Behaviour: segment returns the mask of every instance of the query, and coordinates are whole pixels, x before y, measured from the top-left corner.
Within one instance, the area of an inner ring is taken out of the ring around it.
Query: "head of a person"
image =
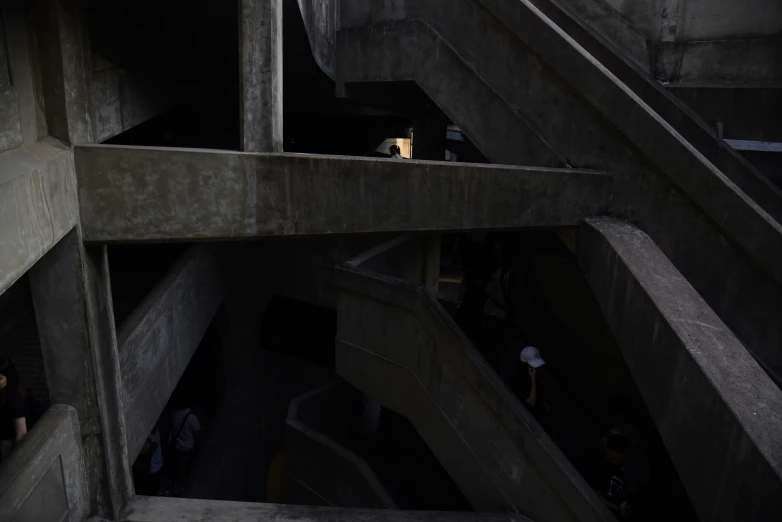
[[[389,149],[392,156],[397,154],[401,155],[401,150],[399,146],[397,145],[391,145]]]
[[[532,346],[527,346],[522,349],[519,357],[521,362],[525,363],[531,367],[537,369],[546,364],[544,360],[541,356],[539,351],[536,347]]]
[[[19,385],[19,377],[12,361],[6,358],[0,358],[0,393]]]
[[[616,433],[612,433],[606,440],[604,451],[605,456],[607,461],[616,466],[622,465],[626,460],[629,449],[629,441],[626,436]]]

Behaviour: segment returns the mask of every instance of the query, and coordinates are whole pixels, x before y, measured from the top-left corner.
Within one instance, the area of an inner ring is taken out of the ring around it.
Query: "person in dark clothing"
[[[30,393],[22,384],[18,374],[12,362],[8,359],[2,358],[0,362],[0,439],[2,439],[2,457],[0,461],[5,460],[15,446],[20,443],[37,420],[41,408],[37,408],[35,402]]]
[[[590,483],[607,507],[617,516],[621,518],[629,517],[631,511],[627,491],[627,480],[626,463],[630,445],[629,440],[623,435],[616,433],[612,433],[607,438],[604,445],[602,457],[594,468]]]

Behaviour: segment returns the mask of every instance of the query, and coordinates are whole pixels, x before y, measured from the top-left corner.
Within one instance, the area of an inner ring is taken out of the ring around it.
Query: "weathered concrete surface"
[[[14,522],[53,520],[73,522],[81,522],[90,512],[87,478],[76,411],[72,408],[64,405],[54,405],[49,409],[0,468],[0,520]]]
[[[343,382],[336,381],[291,400],[286,425],[289,480],[329,505],[342,507],[398,509],[394,501],[366,460],[347,447],[328,436],[329,425],[334,426],[340,416],[339,410],[356,409],[357,405],[350,402],[349,387]],[[297,504],[295,496],[292,501]]]
[[[782,393],[734,335],[646,234],[629,224],[605,218],[588,219],[580,232],[578,251],[579,260],[675,465],[701,520],[777,520],[782,508],[782,397]]]
[[[432,296],[419,284],[377,273],[362,267],[383,266],[377,259],[405,246],[405,240],[395,240],[342,266],[338,276],[343,292],[340,296],[336,371],[355,386],[387,407],[408,417],[476,510],[513,510],[531,514],[536,520],[613,520],[613,516],[540,427]]]
[[[602,213],[607,206],[611,177],[591,171],[384,160],[326,156],[253,154],[197,150],[98,146],[76,147],[82,224],[87,242],[236,238],[275,235],[320,234],[575,225],[584,217]]]
[[[480,75],[509,102],[552,147],[575,165],[603,169],[616,175],[610,213],[638,223],[653,239],[782,386],[782,357],[772,348],[782,343],[782,323],[775,319],[782,311],[782,229],[780,222],[759,207],[737,184],[746,184],[740,179],[729,179],[615,76],[526,0],[470,0],[411,2],[404,5],[378,0],[377,4],[397,7],[388,17],[407,16],[415,21],[382,23],[355,31],[364,31],[363,44],[378,38],[368,33],[372,27],[389,29],[399,27],[425,24],[444,38],[471,67],[470,75]],[[394,63],[395,58],[379,53],[370,61]],[[371,46],[349,51],[357,56],[375,52]],[[781,207],[768,205],[768,211],[778,215]],[[392,68],[379,68],[386,74]]]
[[[41,67],[41,80],[48,134],[67,143],[89,143],[92,139],[92,122],[89,104],[89,85],[90,75],[85,20],[82,2],[63,0],[41,0],[33,4],[32,19],[35,24],[36,39]]]
[[[298,0],[299,9],[304,23],[314,59],[322,71],[333,80],[336,74],[336,37],[339,21],[339,0]]]
[[[32,28],[28,17],[29,3],[24,0],[7,0],[3,5],[3,16],[6,32],[5,36],[8,48],[8,62],[10,66],[10,76],[13,80],[13,87],[16,93],[20,118],[20,125],[25,142],[32,143],[46,135],[46,122],[41,91],[38,57],[32,45]]]
[[[0,87],[0,153],[17,147],[21,145],[23,141],[16,92],[13,88],[8,87],[4,88]],[[0,59],[6,59],[3,55]]]
[[[91,103],[93,127],[92,142],[99,142],[109,139],[174,107],[183,100],[182,93],[171,86],[150,80],[139,79],[118,68],[110,68],[104,70],[93,72],[91,80]]]
[[[107,246],[92,246],[84,248],[81,261],[84,273],[84,291],[88,334],[91,344],[90,354],[95,377],[95,384],[98,406],[101,413],[101,429],[107,481],[107,487],[91,494],[96,495],[97,506],[92,510],[99,515],[117,520],[121,511],[134,494],[129,461],[122,398],[122,376],[120,371],[107,250]],[[98,456],[88,455],[90,465],[97,460]]]
[[[121,522],[179,522],[207,520],[211,522],[250,522],[268,520],[279,522],[339,522],[343,521],[386,522],[530,522],[527,518],[518,514],[498,513],[423,512],[411,511],[364,509],[351,509],[327,507],[316,507],[255,503],[248,503],[161,497],[136,497],[121,518]]]
[[[618,35],[610,30],[600,33],[591,26],[594,21],[616,23],[621,27],[626,21],[619,16],[617,20],[606,13],[572,13],[563,2],[555,0],[531,0],[532,4],[628,87],[647,104],[724,174],[739,185],[750,197],[779,220],[782,216],[782,192],[772,185],[747,161],[718,138],[713,130],[715,121],[706,122],[693,113],[690,107],[671,94],[655,79],[648,75],[648,63],[645,69],[625,57],[612,42]],[[602,0],[587,1],[579,0],[578,5],[606,6]],[[639,51],[648,62],[648,50],[644,45]],[[633,36],[640,36],[638,32],[630,31]],[[621,48],[627,50],[626,46],[619,42]],[[607,8],[610,13],[616,14],[612,9]],[[724,109],[725,105],[714,105]],[[714,59],[705,61],[715,63]],[[617,29],[621,35],[623,30]]]
[[[344,29],[338,33],[337,42],[338,55],[337,70],[338,83],[352,83],[390,81],[414,81],[471,140],[482,154],[494,163],[564,167],[568,162],[530,126],[523,116],[509,108],[509,103],[483,78],[477,75],[443,38],[421,20],[402,20]]]
[[[240,0],[239,6],[240,26],[239,40],[241,97],[240,104],[240,122],[241,139],[243,150],[255,152],[282,152],[283,146],[282,41],[282,0]]]
[[[127,434],[128,454],[131,460],[135,459],[152,427],[156,422],[208,327],[224,296],[223,264],[219,245],[198,245],[190,248],[175,264],[122,325],[117,334],[122,380],[122,402]]]
[[[47,139],[35,144],[22,146],[10,151],[0,154],[0,253],[0,292],[4,291],[70,230],[75,226],[78,218],[78,206],[72,153],[56,140]]]
[[[778,22],[771,20],[779,10],[778,3],[771,0],[750,0],[749,4],[733,0],[719,3],[715,7],[714,2],[688,1],[665,2],[661,0],[648,0],[644,2],[620,2],[609,0],[530,0],[545,13],[548,7],[571,12],[598,32],[648,73],[663,81],[679,81],[705,83],[754,83],[778,81],[782,71],[777,56],[782,46],[782,40],[775,36],[780,29]]]
[[[84,275],[82,266],[84,254],[78,229],[73,229],[30,269],[29,278],[41,350],[51,402],[70,405],[76,409],[80,425],[81,440],[87,464],[91,512],[109,513],[108,505],[110,482],[104,447],[104,440],[97,394],[97,386],[90,334],[85,326],[87,319]],[[116,412],[104,412],[111,418]]]

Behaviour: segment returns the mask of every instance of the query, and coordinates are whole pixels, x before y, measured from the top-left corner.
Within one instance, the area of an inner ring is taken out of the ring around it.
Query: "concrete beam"
[[[152,427],[160,415],[207,329],[223,298],[225,288],[222,279],[223,270],[219,245],[200,245],[189,248],[118,329],[118,341],[123,393],[122,405],[127,432],[128,455],[131,461],[135,459]]]
[[[91,113],[93,124],[93,142],[101,142],[120,134],[173,108],[183,100],[182,93],[170,85],[138,78],[119,68],[112,68],[91,73]]]
[[[239,24],[240,76],[241,89],[240,110],[240,131],[243,150],[257,152],[281,152],[283,148],[283,116],[282,69],[283,65],[282,50],[283,41],[282,0],[239,0]]]
[[[237,502],[161,497],[136,497],[121,518],[120,522],[159,522],[208,520],[212,522],[230,522],[272,520],[276,522],[455,522],[531,522],[528,518],[517,514],[495,513],[426,512],[368,509],[351,509],[332,507],[319,507]]]
[[[782,398],[782,392],[728,328],[646,234],[629,224],[605,218],[588,219],[580,232],[577,256],[583,269],[690,497],[702,521],[757,520],[776,520],[782,510]]]
[[[76,150],[82,225],[87,242],[231,239],[278,235],[319,234],[559,226],[576,226],[583,217],[601,214],[607,208],[612,177],[591,171],[480,165],[283,154],[271,155],[215,151],[107,146],[79,146]]]
[[[72,153],[54,139],[46,139],[38,143],[27,144],[0,155],[0,253],[0,294],[7,289],[69,231],[76,225],[78,218],[78,207]]]

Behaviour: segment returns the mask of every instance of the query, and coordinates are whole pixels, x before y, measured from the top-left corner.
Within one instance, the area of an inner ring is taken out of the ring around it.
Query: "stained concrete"
[[[38,143],[22,146],[10,151],[0,154],[0,250],[3,254],[0,260],[0,292],[4,291],[70,230],[75,226],[78,218],[78,206],[72,153],[56,140],[46,139]]]
[[[646,71],[659,80],[716,84],[778,82],[782,71],[776,58],[782,46],[782,39],[778,38],[779,24],[773,17],[780,17],[778,4],[770,0],[751,0],[749,4],[732,0],[724,0],[718,3],[688,0],[648,0],[641,2],[621,2],[609,0],[530,0],[545,13],[548,7],[572,12],[585,25],[591,26]]]
[[[406,244],[401,238],[341,266],[338,282],[344,291],[340,294],[336,368],[339,374],[365,393],[387,407],[408,417],[476,510],[518,510],[540,520],[613,520],[613,516],[550,439],[435,300],[420,284],[410,282],[418,277],[414,271],[394,277],[375,272],[363,266],[383,266],[378,260]]]
[[[327,156],[247,154],[215,151],[107,146],[76,147],[82,223],[86,242],[240,238],[275,235],[321,234],[541,226],[568,226],[577,224],[583,217],[602,213],[607,206],[611,177],[588,171],[385,160]]]
[[[92,121],[89,102],[90,92],[89,84],[90,78],[89,60],[85,27],[86,23],[82,3],[62,0],[41,0],[33,4],[32,19],[34,21],[38,54],[41,67],[41,80],[48,134],[67,143],[88,143],[92,141]]]
[[[606,218],[588,219],[579,233],[578,258],[689,495],[702,520],[777,520],[782,506],[782,393],[731,331],[711,309],[648,236],[633,225]]]
[[[3,6],[3,17],[6,28],[5,36],[8,48],[8,61],[18,104],[22,134],[26,143],[33,143],[40,138],[46,135],[46,118],[44,112],[39,70],[39,62],[35,47],[32,44],[32,28],[28,17],[29,3],[23,0],[7,0]]]
[[[330,79],[335,79],[336,71],[336,34],[339,22],[339,0],[298,0],[299,9],[305,26],[313,57],[320,68]]]
[[[337,37],[337,81],[345,84],[367,82],[392,81],[414,81],[440,108],[452,122],[469,135],[472,142],[481,153],[494,163],[559,167],[567,166],[568,162],[528,124],[524,117],[508,108],[508,102],[483,78],[475,74],[468,63],[457,54],[448,42],[421,20],[413,19],[380,23],[340,30]]]
[[[240,0],[239,7],[240,30],[239,35],[241,95],[240,104],[240,125],[242,149],[246,151],[259,152],[281,152],[283,143],[282,42],[282,0]]]
[[[183,100],[182,93],[171,86],[148,79],[137,78],[126,71],[115,67],[91,73],[91,101],[93,128],[92,142],[99,142],[109,139],[173,108]]]
[[[84,274],[82,270],[83,254],[80,236],[77,229],[73,229],[30,269],[29,277],[42,356],[51,402],[70,405],[76,410],[80,426],[81,442],[87,463],[87,475],[90,497],[90,511],[108,513],[109,470],[106,465],[103,433],[97,395],[95,368],[93,364],[91,339],[85,326],[87,304],[84,297]]]
[[[84,296],[86,312],[86,324],[91,345],[90,354],[95,376],[95,385],[98,407],[101,413],[101,432],[103,447],[103,457],[88,455],[89,465],[104,465],[106,469],[107,486],[91,493],[97,497],[92,513],[116,519],[126,504],[133,496],[133,489],[128,452],[125,420],[123,413],[122,384],[112,301],[107,246],[91,246],[83,248],[81,265],[84,279]],[[96,460],[102,458],[103,464]]]
[[[454,2],[410,2],[400,14],[415,20],[385,22],[367,18],[363,23],[377,24],[349,31],[365,31],[348,57],[361,56],[381,73],[393,75],[392,67],[376,66],[377,62],[395,64],[396,57],[384,53],[391,48],[364,46],[380,37],[369,33],[372,27],[405,35],[411,26],[424,24],[447,41],[472,66],[471,76],[480,75],[508,100],[518,100],[505,109],[519,112],[550,145],[575,165],[605,169],[615,175],[610,213],[640,224],[722,318],[735,331],[778,383],[782,383],[782,358],[776,349],[782,339],[782,324],[775,318],[782,313],[782,265],[777,261],[782,255],[782,227],[777,217],[782,215],[775,187],[752,191],[746,179],[721,171],[608,70],[525,0],[477,0],[458,0]],[[767,192],[763,210],[747,195]],[[455,75],[440,84],[457,84],[463,79],[455,69],[449,70]],[[376,12],[385,14],[379,7],[399,4],[378,0]],[[453,88],[456,97],[463,91]],[[401,16],[395,10],[390,18]],[[488,61],[487,56],[503,58]],[[391,35],[385,41],[396,41]]]
[[[716,120],[712,119],[702,120],[698,115],[704,115],[688,98],[685,104],[670,93],[655,79],[648,75],[648,66],[641,67],[626,58],[611,41],[621,37],[613,30],[599,32],[592,27],[593,23],[614,21],[621,26],[624,21],[620,16],[618,21],[606,13],[571,13],[563,2],[548,0],[531,0],[532,4],[628,87],[723,173],[737,184],[763,208],[770,212],[779,220],[782,214],[773,210],[779,210],[782,193],[770,185],[752,165],[723,142],[714,132]],[[743,120],[754,120],[756,127],[765,109],[750,111],[740,110]],[[709,114],[719,107],[723,110],[736,104],[717,104],[711,103],[705,114]],[[590,2],[580,0],[577,5],[606,5],[600,0]],[[639,51],[647,61],[649,50],[644,46]],[[621,49],[628,50],[627,46],[619,42]],[[711,63],[722,62],[712,59],[704,61]],[[616,14],[611,8],[606,9],[611,13]],[[716,89],[723,92],[732,89]],[[632,35],[641,36],[631,30]],[[710,104],[705,99],[703,105]]]
[[[291,401],[286,422],[287,450],[289,457],[288,477],[293,487],[291,493],[301,489],[327,505],[342,507],[398,509],[395,502],[365,459],[324,432],[325,424],[334,424],[339,417],[339,410],[345,411],[356,405],[350,402],[349,387],[344,383],[336,381],[302,395]],[[299,501],[294,494],[291,500],[295,503],[308,503]]]
[[[73,522],[81,522],[90,512],[87,478],[76,410],[64,405],[54,405],[49,409],[0,468],[0,519],[6,521],[23,522],[35,520],[55,520]]]
[[[531,522],[528,518],[517,514],[495,513],[418,512],[412,511],[335,508],[252,503],[228,502],[205,500],[154,497],[138,497],[129,505],[120,522],[140,522],[203,521],[207,519],[211,522],[247,522],[263,520],[273,520],[279,522],[324,522],[328,521],[417,522]]]
[[[203,336],[223,298],[225,289],[222,275],[225,269],[219,245],[199,245],[189,248],[125,321],[117,334],[123,392],[122,401],[129,458],[134,460],[172,393]]]

